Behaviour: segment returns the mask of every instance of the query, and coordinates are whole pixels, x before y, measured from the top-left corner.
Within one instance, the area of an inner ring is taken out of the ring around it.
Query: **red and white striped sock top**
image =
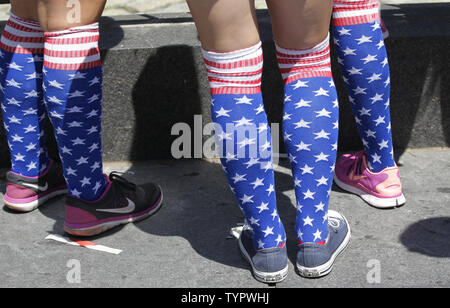
[[[73,28],[61,31],[51,32],[44,32],[45,41],[44,62],[44,66],[51,69],[62,70],[84,70],[96,67],[101,66],[100,52],[98,44],[99,38],[99,27],[98,23],[92,24]]]
[[[341,26],[361,24],[372,22],[380,19],[379,10],[379,0],[333,0],[333,26]]]
[[[27,20],[19,17],[12,13],[4,29],[0,42],[0,48],[8,52],[26,54],[42,54],[44,50],[44,35],[39,23],[40,22]]]
[[[261,81],[263,65],[263,59],[262,44],[260,41],[258,44],[249,48],[227,53],[216,53],[203,50],[203,55],[207,70],[212,95],[221,94],[256,94],[261,92]]]
[[[283,79],[286,84],[296,81],[300,79],[316,77],[332,77],[330,54],[329,34],[326,39],[311,49],[305,50],[296,50],[283,48],[277,45],[276,48],[277,59]]]

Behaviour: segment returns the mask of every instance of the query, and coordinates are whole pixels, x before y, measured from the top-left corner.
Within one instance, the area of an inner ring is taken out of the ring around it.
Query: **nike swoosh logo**
[[[42,191],[42,192],[47,190],[48,188],[48,183],[45,184],[45,186],[40,186],[37,184],[25,183],[21,183],[22,186],[37,190]]]
[[[135,209],[136,208],[135,203],[131,200],[127,198],[128,202],[128,204],[126,207],[117,209],[98,209],[95,211],[102,212],[118,214],[125,214],[132,213]]]
[[[362,179],[367,178],[367,176],[358,176],[354,175],[353,171],[349,176],[350,180],[355,181]]]

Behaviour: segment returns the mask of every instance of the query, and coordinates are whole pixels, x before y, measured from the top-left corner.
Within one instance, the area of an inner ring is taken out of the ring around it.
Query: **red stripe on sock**
[[[215,95],[222,94],[239,94],[237,95],[243,94],[241,95],[250,94],[257,94],[261,93],[261,88],[259,87],[222,87],[218,88],[211,88],[211,94]]]
[[[325,245],[325,241],[324,240],[316,243],[315,244],[321,245]],[[299,240],[298,241],[298,242],[300,245],[305,244],[305,243]]]

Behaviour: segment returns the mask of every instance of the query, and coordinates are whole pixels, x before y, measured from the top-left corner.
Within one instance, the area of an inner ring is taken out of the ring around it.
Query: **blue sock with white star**
[[[26,177],[37,177],[49,166],[49,159],[45,145],[45,140],[43,130],[43,121],[45,117],[45,109],[42,98],[42,58],[44,46],[43,32],[38,22],[26,20],[12,14],[5,27],[1,38],[0,49],[0,89],[3,95],[1,105],[4,125],[10,150],[12,167],[11,171]]]
[[[332,76],[330,60],[329,35],[323,42],[308,50],[295,50],[282,48],[277,45],[277,55],[279,66],[285,82],[285,97],[283,123],[284,141],[291,165],[293,175],[297,205],[297,214],[296,229],[299,243],[310,242],[323,244],[328,235],[328,206],[336,158],[338,131],[338,104],[337,95]]]
[[[263,104],[261,90],[261,78],[263,62],[261,43],[254,46],[246,49],[228,53],[203,52],[208,73],[212,96],[212,117],[215,124],[216,145],[230,186],[245,217],[247,223],[253,231],[253,239],[256,249],[265,249],[284,245],[286,237],[284,227],[277,213],[270,130]]]
[[[102,165],[101,121],[102,109],[102,68],[98,46],[99,32],[97,23],[61,31],[45,33],[44,82],[44,98],[48,114],[53,126],[64,170],[64,175],[68,185],[69,195],[88,201],[97,200],[103,192],[107,184]]]
[[[355,1],[341,0],[335,0],[333,11],[333,34],[339,62],[357,125],[366,153],[369,166],[373,172],[379,172],[387,168],[395,166],[393,150],[390,115],[390,75],[387,55],[382,33],[378,8],[379,4],[378,0]]]

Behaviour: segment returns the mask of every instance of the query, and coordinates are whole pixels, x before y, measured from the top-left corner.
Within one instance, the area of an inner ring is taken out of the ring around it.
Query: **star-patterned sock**
[[[102,106],[102,66],[98,46],[99,34],[98,23],[61,31],[45,33],[44,70],[44,96],[46,108],[53,126],[64,170],[64,175],[68,184],[69,195],[88,201],[97,200],[106,187],[106,179],[103,173],[102,164],[101,124]]]
[[[286,236],[283,225],[278,216],[276,202],[270,131],[263,103],[261,91],[261,79],[263,63],[263,57],[261,43],[247,49],[226,53],[203,52],[208,74],[212,96],[212,117],[215,124],[216,145],[221,158],[222,164],[231,188],[244,215],[247,223],[253,229],[253,241],[257,249],[265,249],[284,245]]]
[[[390,75],[387,55],[380,24],[379,7],[378,0],[355,1],[347,0],[335,0],[333,10],[333,28],[334,42],[337,49],[338,58],[357,125],[366,152],[369,168],[374,172],[379,172],[389,167],[395,166],[391,129],[390,112]]]
[[[328,209],[330,193],[336,158],[338,131],[338,104],[337,95],[332,76],[330,58],[329,35],[325,40],[310,50],[294,50],[277,47],[277,53],[278,63],[285,82],[285,97],[283,121],[283,127],[284,141],[292,169],[297,203],[297,214],[296,229],[299,242],[307,242],[324,243],[328,235]]]
[[[12,14],[2,33],[0,45],[0,89],[3,95],[1,104],[3,119],[11,155],[12,172],[28,177],[37,177],[49,166],[49,159],[45,145],[45,140],[43,130],[43,121],[45,117],[45,109],[42,98],[42,67],[44,43],[43,32],[38,22],[26,20]]]

